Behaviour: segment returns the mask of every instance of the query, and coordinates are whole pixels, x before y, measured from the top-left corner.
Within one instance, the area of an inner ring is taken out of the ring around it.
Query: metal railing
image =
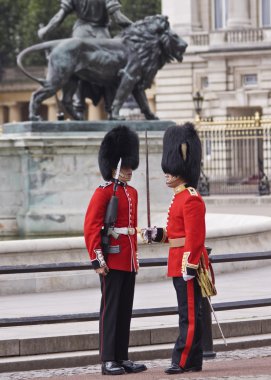
[[[249,28],[249,29],[229,30],[225,31],[225,39],[227,43],[240,43],[255,42],[259,42],[264,40],[264,30],[260,28]]]
[[[210,36],[208,32],[202,32],[198,33],[194,33],[190,35],[191,39],[191,44],[197,46],[205,46],[210,44]]]
[[[15,326],[38,324],[64,323],[68,322],[89,321],[94,321],[99,319],[99,312],[95,313],[71,314],[63,315],[14,318],[8,318],[0,319],[0,327]],[[33,273],[44,272],[67,271],[89,270],[93,269],[90,263],[56,263],[54,264],[26,265],[14,266],[0,266],[0,274]],[[265,252],[242,253],[234,254],[213,255],[209,260],[214,264],[230,262],[246,261],[265,260],[271,259],[271,251]],[[222,311],[247,308],[271,306],[271,298],[266,299],[250,300],[236,301],[232,302],[214,303],[213,307],[215,311]],[[133,311],[133,317],[135,318],[155,316],[172,315],[178,313],[177,307],[166,307],[162,308],[158,308],[138,309]],[[140,259],[140,266],[142,267],[167,266],[167,258],[151,258],[149,259]]]
[[[209,46],[212,42],[212,35],[219,35],[219,41],[225,45],[234,44],[244,44],[256,42],[262,42],[269,37],[265,37],[265,30],[268,30],[268,28],[244,28],[246,29],[222,30],[196,32],[189,34],[190,40],[190,44],[193,46]]]
[[[201,176],[200,185],[201,187],[203,179],[210,195],[219,194],[249,194],[270,195],[271,163],[271,119],[265,119],[260,117],[259,112],[252,117],[230,118],[217,121],[205,119],[196,119],[198,133],[202,143],[203,151],[203,159],[202,164],[205,177]]]

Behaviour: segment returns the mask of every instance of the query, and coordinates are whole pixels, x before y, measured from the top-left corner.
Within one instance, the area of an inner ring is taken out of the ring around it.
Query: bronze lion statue
[[[156,15],[147,17],[134,23],[113,39],[85,39],[73,38],[44,42],[30,47],[22,51],[18,56],[17,61],[18,65],[26,75],[40,83],[41,87],[32,94],[29,109],[29,120],[40,120],[39,110],[43,101],[55,95],[57,91],[62,90],[62,104],[67,112],[76,120],[82,119],[82,114],[77,112],[73,105],[73,98],[79,82],[83,83],[82,93],[84,97],[90,97],[96,105],[102,96],[105,102],[105,106],[109,119],[120,120],[119,111],[129,95],[133,95],[141,111],[147,119],[157,119],[151,111],[144,90],[150,87],[157,72],[167,63],[175,59],[181,63],[187,44],[178,35],[171,30],[167,16]],[[48,69],[46,79],[34,78],[22,65],[23,57],[31,52],[48,49]],[[93,89],[88,94],[88,85]]]

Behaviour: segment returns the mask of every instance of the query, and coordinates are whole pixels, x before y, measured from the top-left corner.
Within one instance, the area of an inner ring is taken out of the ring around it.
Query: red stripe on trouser
[[[188,282],[187,280],[187,299],[188,311],[187,309],[188,315],[188,328],[185,346],[182,352],[180,360],[180,366],[185,369],[186,362],[192,346],[194,337],[195,329],[195,321],[194,290],[194,282],[193,280],[189,280]]]
[[[104,317],[106,305],[105,295],[106,296],[105,283],[105,279],[104,275],[102,279],[103,285],[103,294],[102,294],[104,302],[103,305],[103,311],[101,319],[101,325],[100,348],[100,354],[102,357],[103,349],[103,341],[104,323]]]

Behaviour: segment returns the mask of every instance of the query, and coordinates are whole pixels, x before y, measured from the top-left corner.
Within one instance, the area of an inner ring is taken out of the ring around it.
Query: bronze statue
[[[61,0],[60,5],[60,9],[53,17],[46,26],[39,29],[38,34],[40,39],[44,39],[47,35],[61,24],[68,14],[75,12],[77,16],[77,20],[74,25],[72,35],[72,37],[86,38],[88,37],[107,38],[111,37],[108,27],[109,19],[111,19],[122,28],[126,27],[132,23],[120,10],[121,6],[118,0]]]
[[[43,40],[48,35],[61,24],[68,15],[72,13],[76,13],[77,19],[73,28],[72,37],[85,38],[111,38],[108,26],[111,19],[113,21],[122,28],[129,26],[132,22],[121,11],[121,6],[118,0],[60,0],[60,9],[52,18],[47,25],[39,29],[38,34],[39,38]],[[77,89],[73,99],[74,112],[78,114],[78,118],[83,119],[86,108],[85,100],[87,97],[92,99],[94,105],[96,106],[104,94],[104,89],[96,85],[87,83],[82,80],[78,80]]]
[[[20,53],[17,60],[19,66],[26,75],[40,83],[43,87],[32,93],[29,116],[31,120],[40,120],[39,109],[42,102],[55,94],[58,90],[62,89],[63,93],[62,103],[66,110],[73,118],[78,120],[78,114],[73,110],[72,99],[76,90],[77,84],[80,79],[104,88],[105,107],[108,112],[109,119],[120,120],[119,111],[127,97],[132,93],[146,119],[157,119],[151,111],[144,90],[150,87],[157,72],[167,63],[175,59],[181,63],[187,44],[180,37],[171,30],[167,16],[156,15],[147,17],[129,26],[118,36],[112,39],[83,39],[75,38],[45,42],[28,48]],[[27,53],[45,49],[52,49],[48,59],[48,72],[45,80],[33,77],[22,67],[22,59]]]

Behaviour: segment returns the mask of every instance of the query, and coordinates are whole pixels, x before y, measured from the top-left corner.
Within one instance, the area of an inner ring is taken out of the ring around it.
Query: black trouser
[[[100,311],[100,324],[99,328],[100,334],[100,355],[102,361],[109,361],[128,360],[128,353],[130,326],[134,294],[135,276],[135,272],[130,272],[115,270],[111,269],[105,277],[101,276],[100,275],[102,296]]]
[[[172,362],[180,366],[185,369],[192,367],[201,367],[203,354],[202,350],[201,333],[202,329],[201,322],[201,305],[202,297],[200,288],[195,278],[185,282],[182,277],[173,277],[173,283],[177,294],[179,317],[179,335],[175,344],[172,356]]]

